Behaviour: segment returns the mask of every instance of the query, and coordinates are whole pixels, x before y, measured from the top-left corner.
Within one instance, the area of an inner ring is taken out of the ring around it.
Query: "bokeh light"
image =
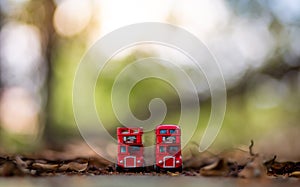
[[[55,29],[60,35],[68,37],[74,36],[84,30],[87,26],[90,20],[92,15],[92,11],[90,1],[72,0],[65,0],[63,1],[58,3],[57,7],[54,14],[53,22]]]
[[[39,127],[39,123],[38,116],[39,112],[38,107],[35,103],[34,98],[26,90],[19,87],[11,87],[13,88],[8,88],[3,91],[0,104],[0,121],[3,129],[10,133],[14,134],[25,135],[29,135],[32,137],[29,139],[34,139],[38,135]]]

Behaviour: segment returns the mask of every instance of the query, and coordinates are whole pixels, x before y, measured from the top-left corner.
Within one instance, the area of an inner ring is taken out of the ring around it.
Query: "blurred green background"
[[[32,151],[45,146],[67,144],[69,140],[81,139],[74,118],[72,106],[72,94],[73,82],[77,66],[85,52],[97,39],[118,28],[130,24],[149,21],[169,23],[182,27],[192,33],[204,42],[215,56],[224,75],[227,89],[227,110],[222,128],[212,148],[221,149],[248,144],[252,138],[257,144],[257,149],[265,154],[277,153],[283,157],[295,159],[300,159],[300,147],[297,139],[300,132],[299,120],[300,106],[300,2],[296,0],[247,0],[185,1],[147,1],[57,0],[1,0],[0,63],[1,98],[0,103],[0,139],[1,151],[6,152]],[[113,112],[110,99],[112,86],[117,75],[129,64],[139,59],[155,55],[174,55],[170,52],[150,46],[136,47],[110,61],[99,78],[95,89],[96,106],[108,131],[114,136],[116,126],[121,126]],[[140,82],[134,87],[130,96],[131,110],[136,117],[142,120],[149,117],[148,105],[151,99],[159,97],[164,100],[168,109],[164,123],[177,123],[180,115],[180,102],[175,90],[166,82],[155,79],[148,79]],[[199,142],[210,115],[211,101],[208,87],[203,80],[203,86],[197,89],[201,108],[199,125],[192,141]],[[161,65],[161,67],[140,69],[128,75],[128,79],[136,73],[159,71],[174,76],[167,66]],[[195,74],[193,66],[188,63],[178,63],[196,79],[203,79]],[[88,123],[86,128],[93,132]]]

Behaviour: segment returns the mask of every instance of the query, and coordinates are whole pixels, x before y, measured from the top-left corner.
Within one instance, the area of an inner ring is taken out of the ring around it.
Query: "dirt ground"
[[[98,184],[106,186],[150,186],[157,185],[172,186],[176,185],[195,186],[277,186],[285,185],[294,186],[300,186],[300,162],[285,161],[280,163],[275,156],[267,160],[260,154],[253,152],[253,142],[251,142],[247,151],[239,149],[233,149],[222,152],[216,155],[209,152],[204,153],[194,152],[184,158],[184,167],[182,173],[176,172],[169,172],[155,173],[151,167],[145,168],[144,172],[117,172],[113,164],[92,152],[84,151],[77,152],[69,148],[61,151],[45,150],[39,154],[21,155],[14,154],[10,155],[0,154],[0,186],[15,186],[21,184],[24,186],[50,186],[59,185],[80,186],[94,186]]]

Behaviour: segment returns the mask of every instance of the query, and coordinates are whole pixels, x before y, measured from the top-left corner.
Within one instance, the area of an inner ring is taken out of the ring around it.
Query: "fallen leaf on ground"
[[[209,165],[213,163],[220,158],[217,157],[217,156],[212,153],[208,152],[209,151],[201,152],[201,153],[197,150],[198,151],[194,151],[190,150],[190,154],[186,157],[184,159],[184,166],[185,168],[196,169],[198,170],[204,166]]]
[[[57,164],[53,164],[39,163],[33,163],[32,166],[33,169],[42,170],[55,170],[60,166]]]
[[[6,162],[2,165],[0,167],[0,176],[23,176],[24,174],[13,162],[9,161]]]
[[[274,158],[264,163],[264,164],[267,169],[268,174],[271,175],[285,175],[290,174],[297,171],[300,171],[300,165],[298,161],[297,163],[289,161],[285,162],[277,162],[276,160],[276,156],[274,156]]]
[[[244,166],[250,161],[251,161],[252,156],[246,151],[239,149],[232,149],[230,150],[224,151],[219,154],[219,157],[226,159],[227,161],[231,163],[235,163],[240,166]]]
[[[88,165],[88,163],[83,163],[73,162],[69,162],[71,163],[64,164],[61,166],[59,168],[60,171],[68,171],[66,170],[81,172],[86,170]]]
[[[254,160],[248,163],[247,164],[238,175],[239,177],[246,178],[259,178],[265,176],[266,176],[266,169],[263,165],[262,162],[263,164],[262,158],[258,157],[257,156]]]
[[[300,171],[294,171],[296,172],[292,172],[289,176],[292,177],[300,178]]]
[[[179,176],[181,174],[178,172],[174,172],[176,173],[170,172],[168,170],[167,174],[171,176]]]
[[[229,172],[229,168],[226,161],[223,159],[221,158],[215,161],[215,162],[200,169],[200,174],[204,176],[227,176]]]

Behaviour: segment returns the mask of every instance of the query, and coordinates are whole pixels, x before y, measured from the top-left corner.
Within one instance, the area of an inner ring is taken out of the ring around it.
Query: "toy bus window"
[[[140,151],[140,147],[136,146],[129,146],[128,149],[129,153],[132,153]]]
[[[168,153],[175,153],[179,151],[179,147],[177,146],[168,146],[167,149]]]
[[[124,142],[135,142],[136,141],[136,137],[134,136],[124,136],[123,139]]]
[[[174,129],[171,129],[169,130],[170,134],[174,134],[178,132]]]
[[[167,141],[170,142],[176,142],[176,137],[174,136],[169,136],[168,138],[167,136]]]
[[[160,129],[160,134],[167,134],[167,130],[163,129],[161,131]]]
[[[127,152],[126,151],[126,147],[125,146],[121,146],[120,148],[120,152],[123,153]]]
[[[136,137],[134,136],[130,136],[127,138],[127,142],[128,141],[134,142],[136,139]]]
[[[160,146],[159,148],[159,152],[162,153],[166,152],[165,147],[164,146]]]
[[[176,141],[176,137],[174,136],[163,136],[162,139],[162,141],[168,143],[166,142],[171,143],[177,142]]]

